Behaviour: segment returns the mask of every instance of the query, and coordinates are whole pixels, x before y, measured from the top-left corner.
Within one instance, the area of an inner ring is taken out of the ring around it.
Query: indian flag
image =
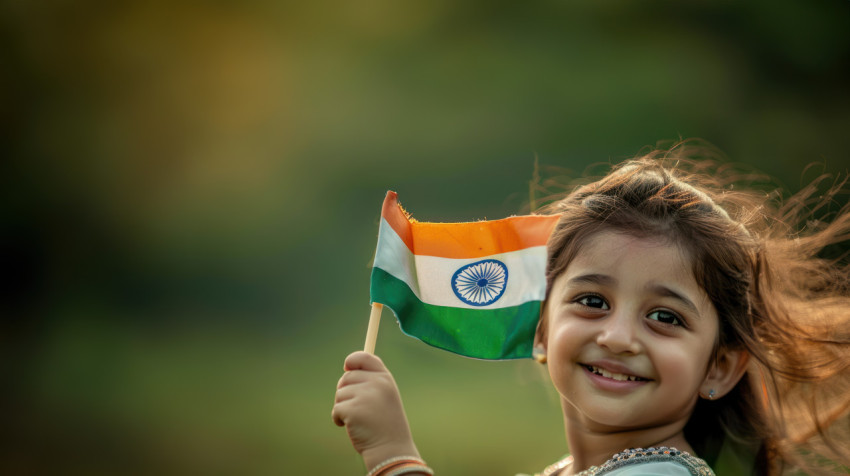
[[[396,192],[389,191],[383,204],[376,255],[371,276],[371,300],[389,307],[396,316],[403,332],[433,346],[466,356],[485,359],[531,358],[533,339],[545,291],[546,242],[558,220],[558,216],[516,216],[499,220],[462,223],[427,223],[411,220],[398,203]]]

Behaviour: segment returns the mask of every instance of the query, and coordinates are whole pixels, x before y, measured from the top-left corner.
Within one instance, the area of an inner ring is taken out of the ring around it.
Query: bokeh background
[[[363,465],[329,415],[344,356],[362,346],[368,317],[368,280],[382,198],[392,188],[415,217],[427,221],[474,220],[527,212],[535,163],[580,175],[590,163],[616,163],[661,140],[701,137],[715,144],[731,158],[771,173],[791,192],[805,182],[804,166],[817,161],[817,172],[845,173],[850,165],[850,2],[845,0],[571,1],[500,2],[482,1],[126,1],[0,1],[0,125],[3,131],[2,218],[3,299],[0,356],[4,444],[0,446],[0,474],[362,474]],[[389,312],[385,312],[377,349],[399,382],[418,444],[425,458],[443,474],[503,474],[539,470],[566,452],[558,401],[541,368],[531,362],[481,362],[449,355],[402,336]]]

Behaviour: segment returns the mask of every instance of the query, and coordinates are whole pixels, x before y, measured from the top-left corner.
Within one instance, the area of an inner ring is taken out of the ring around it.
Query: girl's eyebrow
[[[613,286],[617,283],[616,279],[610,276],[601,274],[586,274],[570,278],[568,282],[571,285],[588,284],[592,284],[606,286]]]
[[[689,299],[682,294],[673,290],[666,286],[659,284],[652,284],[647,287],[648,291],[653,293],[658,296],[672,298],[678,301],[695,315],[699,316],[700,314],[695,304]],[[602,274],[591,273],[570,278],[567,285],[574,286],[584,284],[590,284],[611,287],[616,285],[617,281],[614,277]]]

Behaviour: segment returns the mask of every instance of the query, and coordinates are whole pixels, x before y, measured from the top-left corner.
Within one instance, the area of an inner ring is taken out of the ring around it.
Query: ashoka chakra
[[[504,263],[493,259],[487,259],[463,266],[454,273],[451,280],[452,288],[457,297],[466,304],[474,306],[485,306],[493,303],[502,297],[505,291],[508,277],[508,270]]]

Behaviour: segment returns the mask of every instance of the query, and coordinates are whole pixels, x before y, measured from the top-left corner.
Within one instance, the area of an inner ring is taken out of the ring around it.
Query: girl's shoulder
[[[642,448],[629,449],[617,454],[600,466],[594,466],[576,475],[577,476],[637,476],[645,474],[679,476],[714,476],[714,472],[703,460],[686,452],[666,447]],[[568,456],[546,468],[543,472],[534,476],[557,476],[572,463],[572,458]]]

